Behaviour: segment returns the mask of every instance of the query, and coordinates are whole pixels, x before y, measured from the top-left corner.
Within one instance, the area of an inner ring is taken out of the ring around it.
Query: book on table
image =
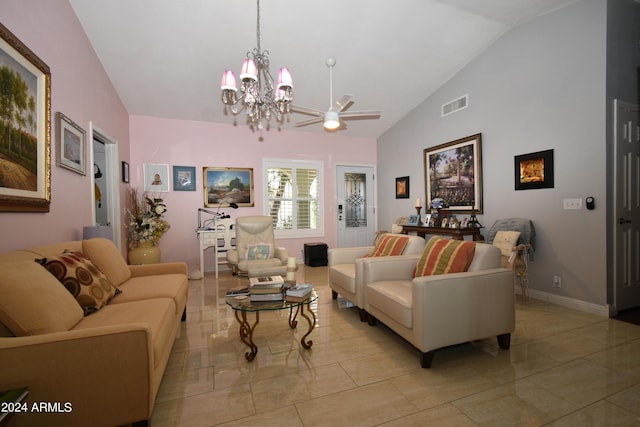
[[[277,293],[269,293],[259,294],[251,293],[249,297],[251,302],[280,302],[284,300],[284,294],[281,292]]]
[[[303,301],[309,297],[313,290],[313,286],[310,284],[298,284],[286,290],[286,298],[288,301],[297,302]]]
[[[284,284],[284,280],[282,276],[264,276],[260,277],[254,277],[250,278],[250,287],[258,286],[258,287],[262,286],[266,286],[276,284]]]

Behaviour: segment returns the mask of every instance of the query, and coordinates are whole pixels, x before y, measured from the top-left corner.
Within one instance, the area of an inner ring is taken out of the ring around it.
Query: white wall
[[[478,133],[483,135],[483,172],[484,214],[478,217],[487,230],[498,218],[517,217],[531,218],[537,230],[537,248],[534,261],[530,265],[530,288],[602,306],[606,305],[606,209],[605,148],[606,2],[598,0],[583,0],[519,26],[508,32],[378,140],[379,178],[379,199],[393,201],[379,208],[379,222],[381,229],[399,216],[413,213],[414,198],[425,196],[422,149]],[[514,191],[514,156],[553,148],[555,157],[555,189]],[[465,94],[469,94],[469,108],[444,118],[440,117],[440,105]],[[562,208],[563,198],[582,198],[594,196],[597,208],[593,210],[567,211]],[[395,176],[411,176],[411,197],[406,200],[394,200],[393,192]],[[552,275],[561,275],[562,289],[552,288]]]

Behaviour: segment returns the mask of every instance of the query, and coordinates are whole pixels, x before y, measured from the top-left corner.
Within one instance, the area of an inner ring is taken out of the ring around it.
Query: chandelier
[[[290,105],[293,99],[292,78],[288,68],[280,68],[276,84],[269,71],[269,51],[261,51],[260,36],[260,2],[257,0],[257,47],[247,53],[240,72],[241,85],[239,95],[235,74],[229,70],[224,71],[221,83],[222,101],[225,106],[225,115],[228,108],[234,116],[245,110],[248,124],[252,130],[263,130],[266,121],[267,129],[272,116],[281,126],[290,110]]]

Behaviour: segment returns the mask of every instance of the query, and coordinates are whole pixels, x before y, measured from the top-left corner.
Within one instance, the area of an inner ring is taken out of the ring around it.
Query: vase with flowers
[[[163,216],[167,210],[166,206],[163,199],[145,192],[140,193],[135,189],[129,190],[129,207],[127,208],[129,241],[129,264],[147,264],[160,262],[160,251],[158,246],[161,237],[169,230],[170,226]]]

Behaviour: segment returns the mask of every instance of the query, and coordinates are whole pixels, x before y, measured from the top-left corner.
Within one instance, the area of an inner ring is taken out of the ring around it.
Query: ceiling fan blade
[[[345,94],[335,103],[337,107],[336,109],[333,105],[331,108],[331,112],[332,111],[344,112],[345,111],[353,105],[354,101],[352,100],[353,96],[353,95]]]
[[[344,113],[340,113],[340,118],[346,120],[369,119],[378,119],[381,115],[380,111],[369,110],[371,111],[356,111]]]
[[[309,115],[313,116],[322,117],[324,116],[324,112],[314,109],[295,105],[291,105],[290,107],[291,111],[298,113]]]
[[[316,117],[318,118],[314,118],[299,122],[294,125],[296,127],[301,127],[318,123],[321,123],[325,120],[324,119],[323,117]]]

